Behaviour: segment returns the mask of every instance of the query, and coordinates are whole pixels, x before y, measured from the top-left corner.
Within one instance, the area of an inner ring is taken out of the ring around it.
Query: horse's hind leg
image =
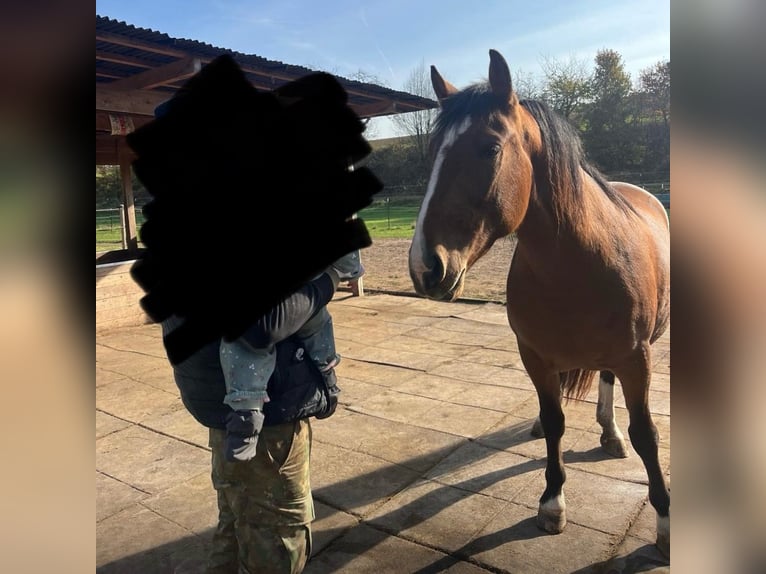
[[[596,418],[603,430],[600,439],[602,448],[610,455],[619,458],[626,458],[628,454],[627,446],[623,435],[615,422],[614,401],[614,385],[615,377],[613,373],[609,371],[600,371],[598,399]]]
[[[537,392],[540,406],[540,420],[545,436],[547,453],[546,472],[546,488],[540,499],[537,521],[538,527],[550,533],[560,533],[566,525],[566,508],[563,487],[566,478],[561,448],[561,438],[565,430],[564,415],[561,404],[560,383],[559,374],[551,369],[531,350],[519,344],[521,358]]]
[[[614,409],[614,374],[609,371],[600,371],[597,413],[597,421],[602,426],[601,444],[605,451],[612,456],[619,458],[626,458],[628,454],[627,446],[623,435],[615,422]],[[545,434],[539,415],[534,421],[531,431],[532,436],[536,438],[543,438]]]
[[[650,413],[648,402],[648,391],[651,374],[650,346],[646,342],[641,350],[615,372],[621,381],[630,417],[629,435],[634,448],[642,460],[646,469],[649,482],[649,499],[657,514],[657,546],[662,553],[669,557],[670,553],[670,497],[664,475],[658,459],[658,434]]]

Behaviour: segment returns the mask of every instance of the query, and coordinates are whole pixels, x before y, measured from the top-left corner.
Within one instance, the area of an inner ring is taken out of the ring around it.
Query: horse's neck
[[[615,236],[627,232],[625,216],[603,192],[589,175],[581,170],[584,183],[581,197],[575,198],[555,194],[543,180],[536,181],[535,189],[531,195],[528,208],[517,234],[522,253],[527,253],[531,264],[538,262],[550,269],[554,260],[565,266],[580,265],[593,258],[601,259],[608,257],[613,248]]]

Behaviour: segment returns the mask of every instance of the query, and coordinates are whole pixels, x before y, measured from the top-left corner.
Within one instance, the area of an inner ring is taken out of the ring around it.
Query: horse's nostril
[[[426,291],[431,290],[439,285],[444,278],[445,272],[444,267],[439,257],[432,257],[433,264],[428,271],[424,272],[423,277],[423,284]]]

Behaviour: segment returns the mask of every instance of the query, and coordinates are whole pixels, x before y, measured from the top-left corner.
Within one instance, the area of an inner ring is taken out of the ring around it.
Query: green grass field
[[[376,204],[362,210],[358,215],[365,223],[372,239],[385,238],[396,238],[411,239],[414,233],[414,228],[420,203],[408,205]]]

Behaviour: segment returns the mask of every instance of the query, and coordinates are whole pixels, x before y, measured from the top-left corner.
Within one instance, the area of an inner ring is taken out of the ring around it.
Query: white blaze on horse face
[[[439,178],[441,168],[447,152],[454,144],[458,137],[464,133],[471,125],[470,117],[466,117],[460,124],[449,129],[446,133],[436,156],[424,199],[417,219],[415,232],[410,253],[410,269],[420,275],[428,271],[429,267],[425,264],[425,243],[423,235],[423,225],[430,201],[435,191]]]

